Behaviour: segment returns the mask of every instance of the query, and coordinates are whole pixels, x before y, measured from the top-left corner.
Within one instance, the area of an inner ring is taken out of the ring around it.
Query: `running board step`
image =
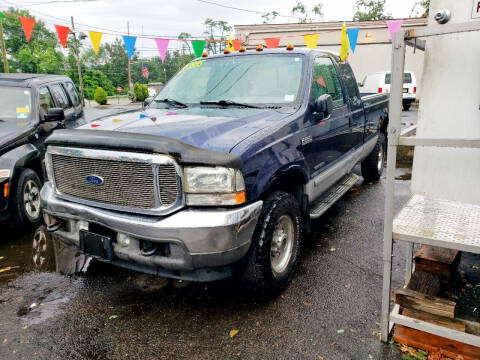
[[[359,178],[356,174],[350,173],[343,178],[326,192],[314,203],[312,205],[310,209],[310,218],[314,219],[320,217],[352,187],[356,183]]]

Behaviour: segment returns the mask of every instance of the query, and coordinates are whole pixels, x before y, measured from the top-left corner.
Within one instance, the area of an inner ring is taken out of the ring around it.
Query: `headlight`
[[[0,169],[0,181],[2,181],[6,179],[9,179],[11,174],[11,171],[8,169]]]
[[[186,194],[186,199],[187,205],[207,206],[218,205],[233,205],[240,204],[245,202],[245,186],[243,177],[240,171],[234,169],[222,167],[184,167],[184,190]]]
[[[52,171],[51,156],[48,154],[46,154],[45,157],[45,167],[48,180],[53,183],[53,176]]]

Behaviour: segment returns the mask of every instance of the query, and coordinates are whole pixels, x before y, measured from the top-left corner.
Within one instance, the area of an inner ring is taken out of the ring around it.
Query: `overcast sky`
[[[175,37],[182,32],[187,32],[195,36],[201,36],[204,30],[203,23],[206,18],[228,21],[229,25],[262,23],[261,14],[252,13],[229,9],[212,5],[195,0],[92,0],[61,2],[57,0],[2,0],[0,8],[15,5],[32,11],[35,16],[45,21],[53,29],[53,23],[70,22],[70,16],[74,16],[75,22],[100,28],[126,32],[128,19],[131,33],[164,36],[171,36]],[[224,5],[263,12],[269,12],[274,10],[283,15],[291,15],[291,10],[297,0],[210,0]],[[351,20],[354,13],[353,9],[355,0],[322,0],[324,16],[324,20]],[[396,18],[408,17],[416,0],[386,0],[386,11]],[[142,55],[147,55],[151,51],[154,56],[155,44],[149,39],[137,40],[137,48],[142,49]],[[319,1],[309,0],[302,0],[309,10]],[[297,22],[284,17],[278,17],[276,23]],[[116,37],[112,35],[104,35],[104,41],[111,41]],[[172,47],[176,46],[175,42],[171,42]]]

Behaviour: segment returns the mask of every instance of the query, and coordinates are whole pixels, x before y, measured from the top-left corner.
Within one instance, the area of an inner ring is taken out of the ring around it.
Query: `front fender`
[[[41,160],[41,153],[34,145],[30,144],[25,144],[11,150],[1,156],[0,157],[0,169],[9,169],[11,174],[10,177],[10,181],[14,181],[16,176],[18,176],[19,170],[24,168],[26,164],[36,160]]]

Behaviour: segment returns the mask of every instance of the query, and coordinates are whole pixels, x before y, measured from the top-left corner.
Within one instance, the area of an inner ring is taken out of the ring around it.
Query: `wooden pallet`
[[[396,325],[393,338],[395,342],[426,351],[430,354],[441,355],[454,359],[460,359],[463,357],[464,360],[480,360],[480,347],[476,347],[451,340],[421,331],[413,329],[400,325]]]

